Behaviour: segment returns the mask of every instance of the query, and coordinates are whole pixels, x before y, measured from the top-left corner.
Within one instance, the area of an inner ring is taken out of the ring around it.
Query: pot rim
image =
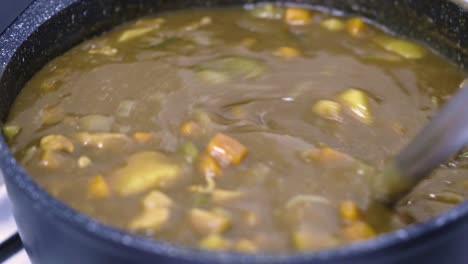
[[[375,238],[360,242],[356,242],[349,245],[315,252],[277,254],[247,254],[228,252],[216,252],[181,246],[162,241],[135,235],[99,222],[90,217],[71,208],[42,189],[17,162],[11,153],[4,137],[0,135],[0,169],[3,173],[6,181],[16,185],[26,195],[28,199],[35,202],[37,207],[48,212],[51,216],[84,235],[97,238],[139,251],[189,260],[194,259],[206,263],[214,261],[222,263],[288,263],[332,261],[345,260],[356,257],[391,249],[406,243],[411,243],[426,236],[439,232],[443,229],[454,225],[468,215],[468,202],[465,202],[426,222],[411,225],[402,229],[380,235]],[[0,79],[2,78],[6,68],[17,49],[27,40],[29,36],[50,19],[66,9],[81,1],[79,0],[37,0],[26,9],[18,18],[0,37]]]

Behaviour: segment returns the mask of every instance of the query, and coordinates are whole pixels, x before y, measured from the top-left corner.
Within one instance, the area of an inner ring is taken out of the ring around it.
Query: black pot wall
[[[434,220],[393,233],[381,236],[376,239],[342,248],[317,253],[297,254],[289,256],[245,255],[229,253],[215,253],[183,248],[130,235],[100,224],[68,207],[50,196],[37,186],[12,157],[2,137],[0,143],[0,165],[3,171],[22,240],[33,263],[53,264],[74,263],[280,263],[360,263],[364,264],[379,263],[468,263],[468,204],[461,205]],[[98,0],[37,0],[0,38],[0,120],[4,120],[15,97],[32,75],[50,60],[86,38],[99,33],[129,19],[155,12],[185,8],[236,5],[251,1],[217,0]],[[468,68],[468,13],[451,2],[439,0],[426,1],[416,0],[309,0],[295,0],[290,3],[319,5],[331,11],[337,9],[350,14],[360,14],[380,24],[385,25],[387,29],[424,42],[450,59],[461,67]]]

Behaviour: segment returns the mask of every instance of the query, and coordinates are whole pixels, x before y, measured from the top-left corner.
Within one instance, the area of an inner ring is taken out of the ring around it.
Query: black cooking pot
[[[36,184],[12,156],[3,138],[0,138],[0,163],[12,203],[21,238],[33,263],[51,264],[98,263],[318,263],[378,263],[382,264],[397,263],[468,263],[468,202],[460,205],[433,220],[363,242],[340,248],[314,253],[283,255],[248,255],[212,252],[180,247],[166,243],[132,235],[102,224],[72,209],[52,197]],[[4,120],[15,97],[32,75],[47,62],[86,38],[93,36],[122,22],[146,14],[183,8],[240,5],[243,1],[225,0],[39,0],[33,3],[0,38],[0,118]],[[444,55],[463,68],[468,67],[468,12],[451,2],[439,0],[424,1],[420,0],[305,0],[289,2],[314,5],[330,10],[340,10],[346,13],[362,15],[394,32],[422,41]]]

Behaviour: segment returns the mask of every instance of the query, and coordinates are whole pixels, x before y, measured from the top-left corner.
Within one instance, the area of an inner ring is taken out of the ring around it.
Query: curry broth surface
[[[188,246],[247,252],[284,252],[298,250],[318,250],[372,237],[379,233],[400,228],[407,224],[428,219],[464,200],[468,191],[468,178],[463,168],[463,158],[457,158],[436,172],[432,178],[424,182],[392,212],[370,208],[372,196],[368,179],[390,158],[425,124],[432,114],[451,94],[463,78],[463,73],[450,63],[417,44],[406,42],[406,52],[389,45],[396,39],[365,23],[350,22],[350,18],[334,17],[314,11],[266,5],[255,7],[251,10],[235,9],[178,11],[132,22],[83,43],[50,62],[29,81],[12,107],[7,125],[21,128],[9,140],[12,151],[35,180],[50,193],[74,208],[110,225],[150,237]],[[351,90],[364,101],[365,112],[357,112],[347,102],[344,93]],[[325,100],[325,111],[316,105]]]

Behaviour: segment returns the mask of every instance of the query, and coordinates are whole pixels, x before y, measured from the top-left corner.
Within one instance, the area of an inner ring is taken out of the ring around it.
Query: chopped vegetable
[[[151,229],[155,231],[161,230],[165,224],[169,221],[171,213],[169,208],[165,207],[157,207],[150,210],[143,210],[143,212],[137,216],[128,224],[128,228],[132,230],[138,230]]]
[[[332,204],[329,200],[322,196],[317,195],[299,194],[298,194],[289,199],[286,204],[286,208],[292,208],[296,206],[301,204],[312,203],[316,203],[330,205]]]
[[[212,176],[206,175],[205,174],[206,186],[200,185],[195,185],[189,186],[189,190],[195,192],[203,193],[206,194],[210,194],[214,191],[216,187],[216,183],[213,178]]]
[[[312,111],[319,116],[323,118],[340,122],[343,120],[341,113],[342,112],[342,108],[340,104],[336,102],[329,100],[321,100],[317,102],[312,106]]]
[[[126,30],[120,35],[117,41],[120,42],[126,42],[133,39],[138,38],[147,34],[155,30],[155,28],[153,27],[140,27],[138,28],[134,28]]]
[[[220,80],[221,74],[230,80],[235,79],[252,79],[258,77],[263,74],[266,70],[266,65],[262,61],[255,59],[246,57],[238,56],[229,56],[227,57],[222,57],[206,61],[199,64],[193,68],[198,72],[207,71],[211,71],[210,75],[214,77],[214,72],[218,73],[217,77],[212,79]]]
[[[301,231],[295,231],[292,236],[292,241],[296,249],[300,251],[316,250],[321,249],[330,248],[339,245],[340,243],[339,239],[331,235],[319,232]]]
[[[183,123],[180,129],[180,133],[185,136],[195,136],[201,134],[202,130],[202,129],[196,122],[192,121],[188,121]]]
[[[374,230],[368,223],[361,221],[356,221],[351,223],[346,227],[344,228],[343,233],[343,234],[348,240],[353,241],[363,240],[371,238],[376,236],[376,232]]]
[[[86,156],[80,156],[77,162],[79,168],[85,168],[91,165],[92,162],[90,158]]]
[[[173,205],[173,201],[165,194],[159,191],[154,190],[147,194],[142,200],[142,204],[145,210],[146,209],[151,209],[159,207],[170,207]]]
[[[118,49],[114,48],[110,46],[103,46],[101,47],[97,47],[93,48],[88,51],[89,54],[96,54],[108,56],[113,56],[117,54],[118,53]]]
[[[420,59],[425,56],[425,52],[423,48],[416,44],[408,41],[397,39],[386,37],[380,36],[374,39],[375,42],[386,50],[394,53],[399,55],[404,58],[409,59]]]
[[[343,201],[340,205],[339,209],[341,217],[346,221],[350,222],[355,221],[357,221],[361,219],[361,214],[360,210],[356,204],[352,201],[348,200],[349,201]]]
[[[151,142],[155,138],[153,133],[147,132],[134,132],[132,136],[135,141],[139,143],[147,143]]]
[[[7,141],[12,141],[21,131],[21,127],[16,125],[4,125],[2,129],[3,134],[5,137]]]
[[[202,154],[199,160],[199,168],[203,174],[210,177],[214,176],[218,176],[222,175],[221,168],[216,160],[208,154],[204,153],[205,154]]]
[[[345,25],[341,20],[334,18],[329,18],[324,20],[319,24],[323,27],[330,31],[337,32],[335,31],[340,31],[344,29]]]
[[[271,3],[267,3],[265,4],[259,4],[254,7],[250,12],[251,15],[257,18],[268,19],[277,20],[282,18],[284,11],[285,10],[281,7]]]
[[[56,105],[46,107],[40,111],[41,120],[43,125],[51,125],[56,124],[60,122],[64,119],[65,115],[65,114],[64,110],[60,104]]]
[[[242,193],[238,191],[233,191],[218,189],[214,189],[216,190],[213,190],[211,198],[212,198],[213,203],[218,204],[222,204],[237,200],[242,197]]]
[[[207,147],[207,152],[221,164],[223,165],[227,165],[231,164],[236,165],[240,163],[244,159],[248,152],[247,148],[235,139],[221,133],[217,133],[210,141]]]
[[[45,151],[62,151],[66,152],[71,153],[74,151],[74,146],[70,139],[62,135],[58,134],[53,134],[43,137],[40,141],[40,148],[44,150]]]
[[[130,100],[123,100],[119,105],[116,111],[116,115],[120,117],[129,117],[136,106],[136,101]]]
[[[246,239],[241,239],[235,243],[234,247],[237,251],[245,253],[254,253],[257,251],[257,247],[256,245],[253,241]]]
[[[110,193],[110,188],[106,181],[102,175],[96,175],[91,178],[91,179],[88,186],[88,196],[91,198],[98,198],[100,199],[109,197]]]
[[[97,133],[79,132],[81,133],[77,133],[75,137],[80,143],[81,144],[85,146],[89,146],[97,148],[103,148],[110,145],[114,144],[119,145],[123,143],[125,143],[129,141],[128,137],[126,135],[119,133]]]
[[[200,248],[211,250],[224,250],[229,248],[231,243],[227,240],[221,237],[220,235],[216,234],[210,234],[201,240],[199,244]]]
[[[366,31],[367,29],[367,24],[360,18],[359,18],[355,17],[357,18],[352,18],[347,20],[346,23],[346,28],[348,33],[353,36],[356,37],[362,36]]]
[[[84,116],[79,119],[79,128],[81,131],[94,132],[107,132],[111,131],[114,121],[114,117],[112,117],[101,115],[86,115],[88,116]]]
[[[273,54],[276,56],[281,57],[285,59],[291,59],[297,57],[301,55],[301,53],[298,49],[290,47],[279,47]]]
[[[351,111],[358,120],[366,124],[370,124],[374,121],[369,110],[368,95],[363,91],[355,88],[351,88],[339,94],[339,99],[342,100]]]
[[[162,153],[153,151],[148,151],[144,152],[140,152],[130,155],[125,166],[115,170],[112,176],[114,183],[115,190],[121,195],[131,195],[143,192],[149,189],[154,188],[163,187],[169,184],[175,180],[180,176],[181,170],[180,165],[172,161]]]
[[[231,220],[226,214],[216,211],[212,212],[196,208],[190,210],[190,222],[194,230],[203,235],[214,234],[219,234],[224,232],[231,227]]]
[[[179,151],[184,157],[187,162],[192,163],[197,159],[199,152],[197,147],[191,142],[185,142],[179,147]]]
[[[294,7],[290,7],[286,9],[285,16],[285,20],[287,24],[296,26],[299,25],[303,25],[311,23],[312,18],[312,14],[311,11],[306,9]]]

